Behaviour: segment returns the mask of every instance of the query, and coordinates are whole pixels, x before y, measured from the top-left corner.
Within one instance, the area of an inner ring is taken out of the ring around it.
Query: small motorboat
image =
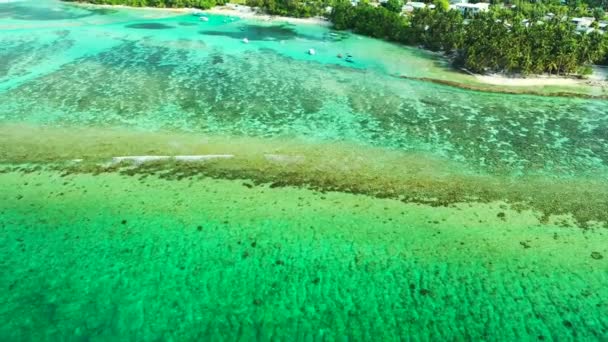
[[[209,18],[204,16],[202,16],[201,15],[200,20],[204,22],[208,22],[209,20]]]
[[[311,48],[311,49],[308,50],[308,54],[311,55],[316,55],[316,51],[315,50]]]
[[[249,42],[248,38],[244,38],[243,41],[243,43],[248,44]]]

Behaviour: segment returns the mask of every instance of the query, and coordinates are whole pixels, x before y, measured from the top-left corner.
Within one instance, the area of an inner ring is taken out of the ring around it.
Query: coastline
[[[270,15],[257,12],[255,9],[245,5],[227,4],[223,6],[217,6],[207,10],[203,10],[202,13],[217,15],[233,16],[245,19],[260,20],[270,22],[282,22],[290,24],[319,25],[325,27],[330,27],[332,23],[322,17],[302,18],[296,18]]]
[[[518,95],[529,95],[551,97],[563,97],[608,100],[608,94],[595,95],[570,91],[557,91],[545,92],[526,89],[522,89],[522,87],[529,87],[534,85],[534,82],[538,82],[537,86],[558,86],[563,85],[554,83],[541,85],[542,78],[537,79],[531,78],[528,85],[523,81],[519,85],[507,84],[502,84],[498,82],[507,82],[508,78],[501,79],[500,77],[495,77],[493,80],[498,83],[489,83],[469,84],[461,82],[425,77],[413,77],[402,75],[399,78],[432,83],[461,89],[475,91],[492,93]],[[582,82],[572,86],[585,86]],[[495,85],[500,88],[494,88]],[[518,79],[525,80],[527,79]]]
[[[595,86],[608,87],[608,76],[602,68],[598,67],[594,67],[593,74],[583,78],[581,77],[572,76],[536,75],[532,75],[529,77],[523,77],[516,75],[492,74],[485,75],[473,74],[478,82],[493,85],[515,87],[546,86]]]
[[[475,77],[476,80],[482,84],[511,87],[537,87],[552,86],[575,87],[585,86],[608,87],[608,68],[595,65],[592,67],[593,73],[584,77],[579,77],[575,75],[569,76],[564,76],[543,74],[524,76],[516,74],[510,75],[506,74],[494,73],[485,75],[472,73],[465,69],[462,70]]]
[[[138,7],[123,5],[98,4],[74,2],[69,4],[76,6],[88,8],[134,9],[150,11],[168,12],[176,14],[189,14],[198,13],[215,15],[230,16],[246,19],[270,22],[282,22],[290,24],[318,25],[325,27],[331,26],[331,22],[321,17],[303,18],[296,18],[270,15],[257,12],[254,8],[245,5],[231,4],[230,3],[222,6],[216,6],[210,9],[204,10],[186,7],[182,8],[165,8],[144,6]]]
[[[510,94],[522,94],[544,96],[573,97],[596,99],[608,99],[608,69],[595,66],[592,74],[587,79],[564,76],[540,75],[533,75],[529,77],[522,77],[517,75],[493,74],[486,75],[471,73],[466,70],[460,70],[469,74],[472,82],[464,82],[432,77],[399,76],[405,79],[411,79],[476,91]],[[270,23],[281,23],[305,25],[316,25],[324,27],[331,27],[332,23],[324,18],[320,17],[306,18],[296,18],[270,15],[262,13],[249,6],[229,3],[222,6],[218,6],[205,10],[193,8],[175,8],[137,7],[122,5],[95,4],[75,2],[70,4],[86,8],[99,8],[132,9],[169,13],[177,15],[183,15],[195,13],[236,17],[244,19]],[[540,91],[535,88],[564,87],[559,89]],[[585,91],[585,87],[595,88],[599,91]],[[459,69],[451,68],[456,73]]]
[[[538,86],[576,86],[584,84],[586,80],[567,77],[535,75],[531,77],[521,77],[496,74],[482,75],[474,74],[476,80],[484,84],[493,85],[515,87]]]
[[[316,25],[313,19],[298,23],[283,17],[262,18],[262,8],[250,8],[251,18],[227,14],[233,7],[216,14],[196,9],[71,7],[56,0],[12,0],[0,24],[29,27],[0,33],[0,200],[0,256],[3,266],[0,341],[87,340],[255,341],[260,340],[456,340],[535,341],[608,339],[608,93],[606,68],[575,85],[486,85],[445,57],[416,47]],[[365,24],[379,30],[385,22],[380,15],[357,15],[356,31]],[[168,3],[199,6],[199,1],[153,0],[149,6]],[[523,42],[494,35],[499,49]],[[142,4],[143,0],[102,0],[107,3]],[[494,76],[514,79],[523,76],[508,72]],[[492,61],[479,54],[480,66]]]
[[[170,12],[182,14],[186,14],[196,10],[192,8],[180,8],[154,7],[144,6],[140,7],[123,5],[99,4],[95,4],[86,2],[64,2],[67,4],[84,8],[95,8],[118,9],[136,9],[145,10],[166,12]]]

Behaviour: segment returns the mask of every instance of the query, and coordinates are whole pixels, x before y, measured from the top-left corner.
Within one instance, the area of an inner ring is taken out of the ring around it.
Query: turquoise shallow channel
[[[473,77],[449,69],[441,58],[426,52],[313,25],[213,15],[206,22],[184,11],[112,8],[70,5],[53,0],[0,1],[0,323],[0,341],[544,341],[608,341],[608,101],[570,97],[517,95],[465,90],[410,78],[428,78],[473,84]],[[546,94],[564,91],[592,95],[605,90],[545,87]],[[353,64],[337,57],[351,55]]]

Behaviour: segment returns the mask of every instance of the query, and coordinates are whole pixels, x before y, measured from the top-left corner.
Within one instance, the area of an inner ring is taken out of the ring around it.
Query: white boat
[[[208,22],[209,20],[209,18],[207,17],[201,16],[200,19],[201,21]]]
[[[316,53],[317,52],[313,49],[309,49],[308,52],[309,55],[315,55]]]
[[[248,38],[244,38],[243,41],[243,43],[248,44],[249,42]]]

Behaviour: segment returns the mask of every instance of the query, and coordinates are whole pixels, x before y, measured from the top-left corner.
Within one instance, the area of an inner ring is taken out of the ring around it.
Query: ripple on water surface
[[[4,282],[1,336],[8,340],[39,339],[50,334],[56,339],[71,337],[114,339],[118,338],[245,339],[287,336],[395,340],[408,338],[455,339],[459,338],[517,340],[570,338],[590,340],[606,339],[606,260],[596,256],[608,253],[608,236],[603,229],[585,231],[548,225],[538,226],[532,212],[517,212],[499,204],[434,208],[360,196],[255,186],[243,181],[165,181],[152,177],[140,179],[112,174],[62,176],[58,173],[41,172],[25,174],[9,172],[0,175],[0,181],[10,190],[1,192],[3,233],[0,237]]]
[[[401,71],[425,74],[436,62],[419,58],[404,48],[322,28],[271,24],[213,16],[205,23],[190,15],[173,17],[161,11],[121,11],[102,13],[97,10],[39,6],[57,1],[0,4],[0,263],[0,320],[0,340],[62,340],[72,338],[110,340],[247,340],[272,338],[382,340],[417,339],[608,340],[607,245],[608,188],[605,175],[608,158],[606,102],[578,99],[513,96],[466,91],[397,77]],[[335,56],[354,53],[354,66]],[[314,57],[305,53],[312,46],[319,52]]]
[[[425,150],[493,172],[512,173],[551,172],[569,175],[590,170],[604,169],[608,160],[608,142],[605,137],[607,118],[603,101],[476,93],[413,81],[406,81],[379,75],[371,78],[368,72],[296,60],[267,49],[229,53],[206,41],[185,37],[167,42],[160,42],[148,37],[140,40],[118,43],[96,54],[66,63],[57,69],[0,94],[0,117],[6,120],[22,120],[55,124],[92,124],[128,126],[150,129],[168,128],[213,133],[244,134],[256,136],[296,135],[323,140],[351,140],[373,145],[409,150]],[[18,62],[14,65],[6,63],[0,69],[8,76],[23,73]],[[25,52],[32,48],[31,43],[12,42]],[[31,51],[40,53],[40,63],[45,63],[44,52],[53,46]],[[8,59],[18,60],[19,53],[8,52]]]

